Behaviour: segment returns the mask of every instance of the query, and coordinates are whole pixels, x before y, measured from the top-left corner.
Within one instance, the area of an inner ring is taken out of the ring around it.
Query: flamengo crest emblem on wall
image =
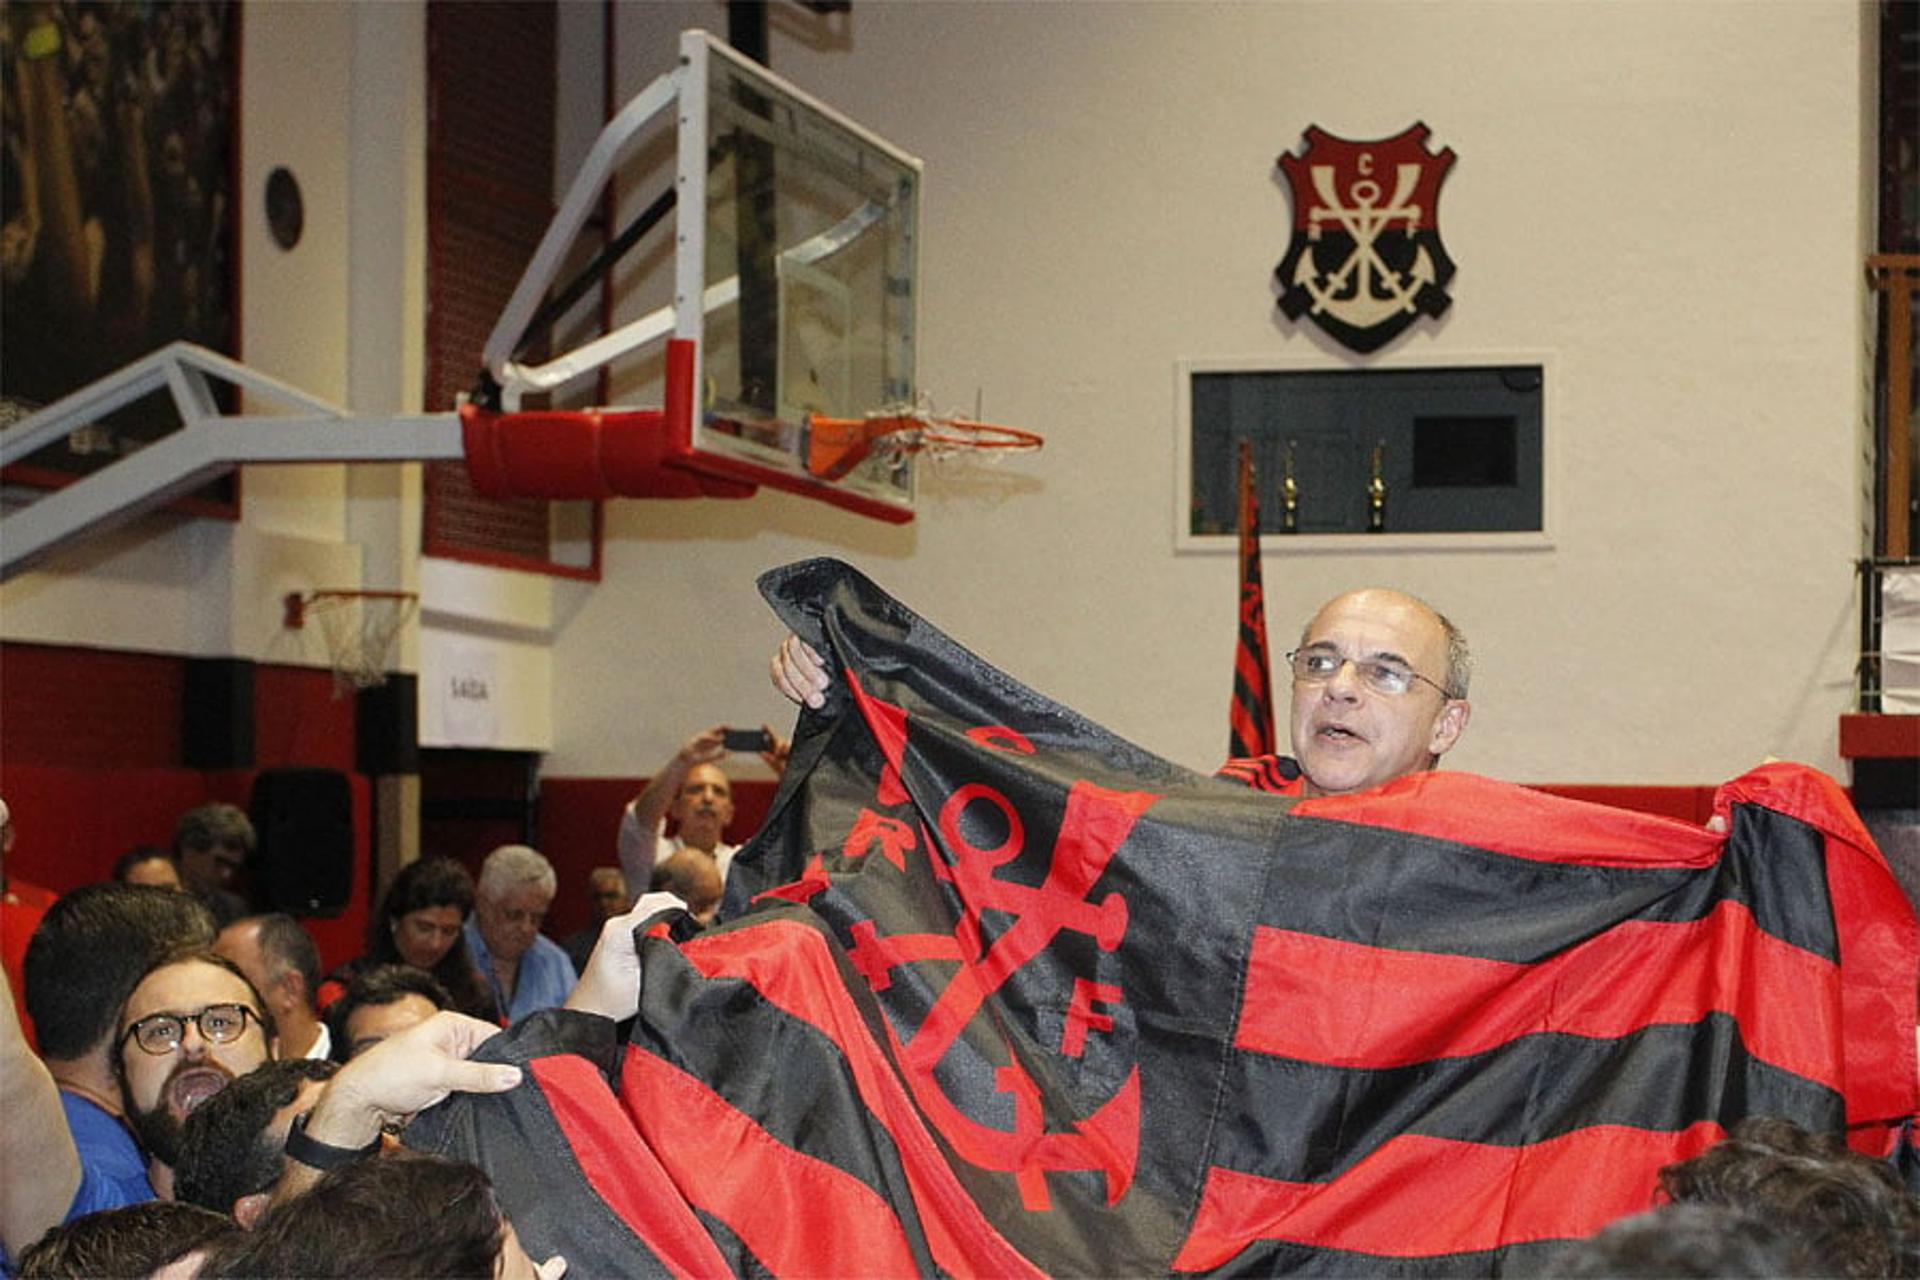
[[[1456,268],[1441,243],[1436,213],[1439,189],[1456,156],[1450,148],[1433,154],[1424,145],[1431,130],[1418,122],[1390,139],[1357,142],[1335,137],[1316,126],[1307,128],[1301,154],[1285,153],[1277,161],[1288,182],[1293,206],[1292,239],[1276,274],[1281,290],[1277,305],[1290,320],[1308,316],[1338,342],[1359,353],[1372,353],[1396,337],[1421,314],[1437,318],[1452,302],[1445,289]]]

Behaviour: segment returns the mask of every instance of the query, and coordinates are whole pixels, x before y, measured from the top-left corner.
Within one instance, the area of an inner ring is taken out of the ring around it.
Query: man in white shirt
[[[717,763],[728,755],[725,726],[714,726],[688,740],[627,806],[620,825],[618,844],[620,863],[631,896],[636,899],[649,891],[654,869],[683,850],[695,850],[711,858],[723,883],[737,848],[721,839],[734,814],[730,780]],[[783,769],[789,744],[766,730],[769,747],[759,753],[777,773]],[[674,836],[665,834],[668,817],[677,824]]]

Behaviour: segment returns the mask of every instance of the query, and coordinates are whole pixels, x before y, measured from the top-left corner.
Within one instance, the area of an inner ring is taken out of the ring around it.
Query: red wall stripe
[[[575,1158],[595,1193],[635,1232],[674,1274],[681,1276],[714,1276],[728,1274],[727,1263],[696,1216],[692,1213],[653,1149],[641,1138],[598,1070],[586,1060],[572,1055],[535,1059],[529,1066]],[[699,1139],[689,1143],[689,1151],[704,1153],[708,1150]]]
[[[174,656],[60,646],[8,643],[0,646],[0,733],[4,734],[6,757],[10,762],[100,768],[179,768],[182,763],[183,662]]]
[[[1654,1024],[1696,1022],[1715,1010],[1738,1018],[1752,1053],[1770,1063],[1838,1090],[1844,1088],[1839,1026],[1811,1010],[1839,1010],[1837,966],[1760,931],[1744,905],[1726,901],[1698,922],[1627,922],[1532,965],[1439,953],[1390,950],[1269,927],[1256,928],[1236,1045],[1243,1049],[1348,1067],[1383,1068],[1490,1051],[1520,1036],[1553,1032],[1610,1040]],[[1809,1016],[1787,1020],[1772,1014],[1783,990],[1805,995]]]
[[[645,1138],[690,1203],[724,1221],[754,1255],[777,1275],[820,1276],[849,1273],[908,1276],[920,1271],[903,1228],[891,1205],[876,1190],[838,1167],[785,1145],[703,1082],[653,1054],[630,1046],[622,1076],[622,1098]]]
[[[1496,1146],[1409,1135],[1389,1140],[1337,1180],[1325,1183],[1288,1182],[1217,1168],[1210,1170],[1193,1227],[1172,1268],[1194,1272],[1222,1265],[1250,1243],[1272,1239],[1388,1257],[1429,1256],[1489,1250],[1505,1244],[1587,1237],[1611,1220],[1652,1206],[1653,1190],[1645,1170],[1695,1155],[1724,1135],[1719,1125],[1704,1121],[1677,1133],[1598,1125],[1530,1146]],[[1411,1255],[1406,1244],[1418,1240],[1422,1251]]]
[[[935,1260],[943,1268],[958,1275],[1025,1276],[1038,1280],[1044,1274],[999,1234],[953,1173],[888,1058],[878,1048],[841,980],[823,939],[814,929],[792,920],[769,920],[764,923],[694,939],[682,949],[688,960],[709,977],[741,978],[753,985],[763,998],[792,1017],[808,1023],[833,1042],[846,1059],[863,1101],[894,1141]]]

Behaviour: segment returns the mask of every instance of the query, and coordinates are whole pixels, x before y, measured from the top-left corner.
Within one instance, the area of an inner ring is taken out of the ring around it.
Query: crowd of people
[[[404,865],[379,895],[362,954],[327,971],[311,932],[289,913],[253,911],[242,891],[257,839],[247,814],[231,804],[204,804],[180,816],[170,845],[137,845],[114,863],[110,880],[54,896],[18,880],[7,883],[6,937],[18,941],[0,968],[6,1007],[0,1026],[0,1238],[8,1267],[21,1276],[147,1275],[172,1262],[197,1275],[556,1275],[565,1263],[527,1259],[478,1167],[407,1151],[393,1140],[405,1118],[452,1089],[510,1088],[518,1072],[464,1061],[492,1033],[542,1009],[565,1007],[629,1017],[638,1001],[634,925],[664,908],[687,907],[710,922],[732,848],[719,839],[734,815],[717,732],[698,734],[696,778],[676,754],[656,820],[664,865],[635,864],[623,835],[621,865],[596,866],[586,879],[595,921],[560,943],[541,932],[560,886],[553,864],[526,844],[496,847],[473,876],[459,860],[428,856]],[[0,801],[0,875],[15,827]],[[651,813],[655,788],[635,801]]]
[[[734,816],[723,729],[693,735],[625,810],[614,865],[594,869],[586,883],[599,923],[560,943],[542,931],[560,886],[552,863],[525,844],[493,849],[474,878],[459,862],[430,856],[406,865],[383,889],[362,955],[326,973],[311,934],[291,915],[250,912],[236,885],[254,844],[244,813],[211,805],[182,816],[172,849],[133,849],[115,865],[113,881],[75,889],[44,905],[0,1012],[0,1241],[19,1276],[557,1276],[565,1260],[528,1258],[480,1168],[403,1146],[408,1120],[455,1091],[501,1092],[520,1083],[519,1068],[469,1058],[486,1038],[541,1009],[561,1007],[616,1021],[633,1015],[640,996],[637,934],[660,910],[677,907],[712,921],[736,849],[723,839]],[[1747,1121],[1703,1154],[1668,1166],[1648,1192],[1648,1211],[1567,1248],[1554,1275],[1920,1275],[1920,1205],[1891,1163],[1850,1152],[1842,1138],[1763,1118]],[[1435,765],[1466,728],[1471,660],[1459,629],[1417,599],[1375,590],[1341,597],[1313,616],[1293,654],[1292,757],[1231,764],[1226,774],[1261,787],[1308,795],[1347,795]],[[832,695],[833,680],[817,653],[791,636],[772,662],[775,686],[813,706]],[[782,768],[787,745],[774,739],[766,759]],[[11,832],[0,808],[0,855]],[[14,1012],[17,982],[28,1020]]]

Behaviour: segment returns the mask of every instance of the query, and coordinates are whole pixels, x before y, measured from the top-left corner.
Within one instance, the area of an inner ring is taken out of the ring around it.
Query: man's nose
[[[1358,665],[1351,660],[1343,660],[1340,666],[1326,682],[1327,697],[1344,701],[1354,701],[1358,699],[1363,687],[1360,679]]]
[[[191,1061],[197,1061],[205,1057],[211,1047],[200,1031],[197,1020],[188,1019],[182,1026],[180,1045],[181,1055]]]

